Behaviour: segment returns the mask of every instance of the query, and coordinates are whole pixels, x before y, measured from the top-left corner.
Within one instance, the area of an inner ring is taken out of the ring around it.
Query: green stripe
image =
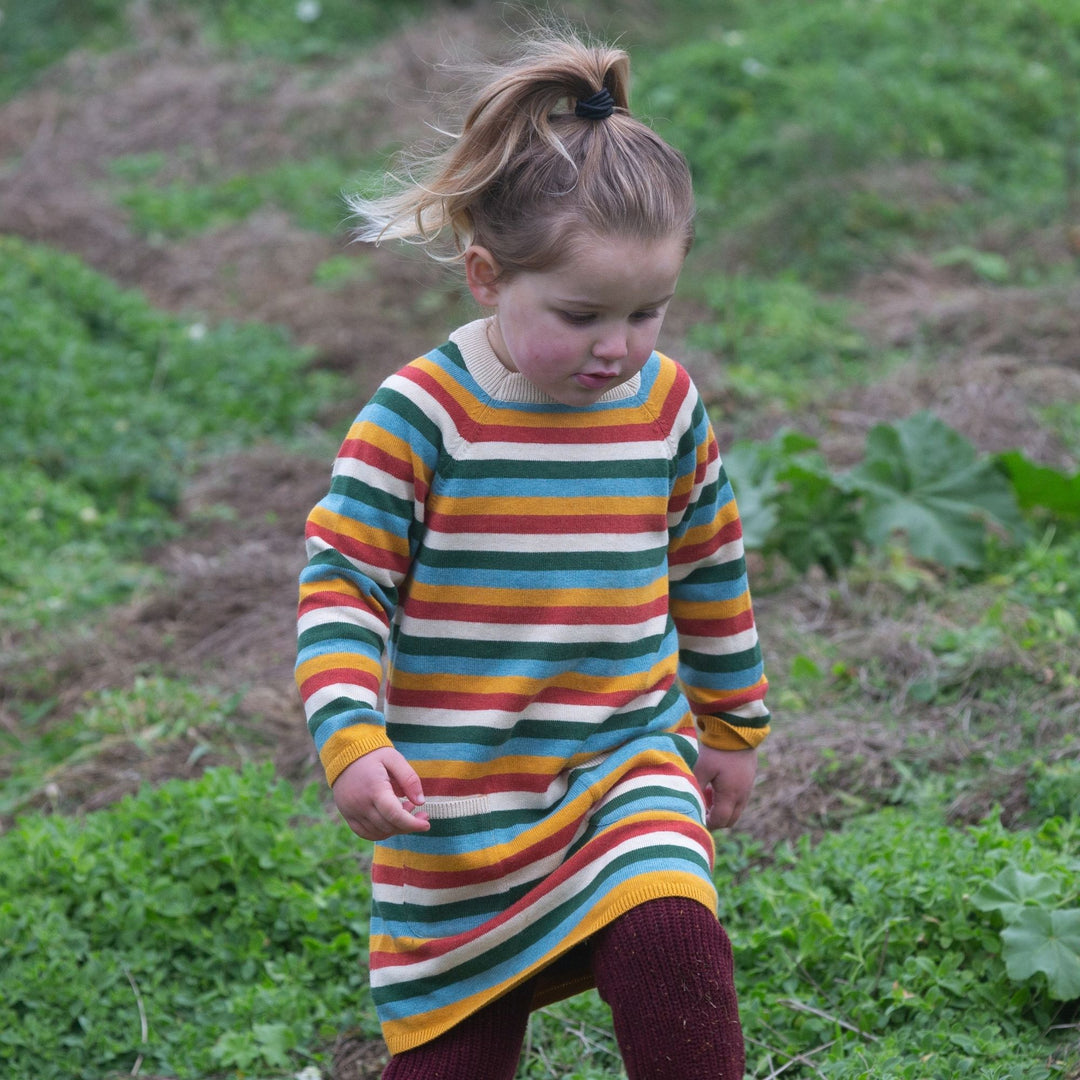
[[[619,661],[656,653],[665,635],[653,635],[625,643],[584,641],[567,643],[451,638],[443,637],[427,638],[401,633],[397,639],[396,653],[411,656],[420,656],[434,660],[443,657],[473,658],[478,660],[539,661],[563,662],[581,659]]]
[[[731,673],[749,670],[761,663],[760,647],[756,644],[750,648],[735,653],[714,655],[685,650],[680,655],[681,662],[696,671],[704,673]]]
[[[325,622],[304,630],[298,636],[298,653],[302,654],[308,649],[325,642],[346,642],[351,646],[348,650],[341,648],[334,649],[333,652],[347,652],[351,655],[359,651],[352,647],[360,643],[367,646],[377,655],[382,654],[383,638],[370,630],[350,622]],[[362,655],[368,655],[367,650],[362,650]]]
[[[398,498],[383,490],[351,476],[339,473],[332,480],[330,490],[331,494],[338,495],[354,500],[362,505],[402,519],[407,522],[411,521],[414,507],[411,499]]]
[[[546,573],[584,571],[612,571],[619,572],[655,568],[659,571],[664,567],[667,554],[666,547],[647,548],[643,550],[626,551],[542,552],[542,561],[536,552],[457,550],[444,550],[425,546],[417,553],[417,562],[435,569],[453,569],[468,568],[513,571],[542,571]],[[556,533],[537,536],[537,543],[547,543],[553,535],[556,543],[558,539]]]

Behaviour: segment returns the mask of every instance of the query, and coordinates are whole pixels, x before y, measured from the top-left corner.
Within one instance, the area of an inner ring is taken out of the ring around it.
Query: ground
[[[323,421],[338,432],[381,378],[398,364],[441,340],[462,304],[444,267],[382,248],[369,253],[374,272],[332,291],[311,283],[315,266],[349,250],[343,234],[306,232],[277,211],[261,211],[241,223],[170,244],[139,237],[103,189],[107,161],[117,156],[192,147],[222,170],[252,169],[334,143],[362,155],[394,138],[422,135],[428,104],[450,77],[433,64],[447,38],[466,39],[482,51],[493,31],[466,10],[453,10],[437,26],[408,31],[352,63],[329,68],[314,80],[283,69],[214,57],[183,25],[143,22],[139,48],[109,56],[75,55],[33,90],[0,107],[0,229],[70,251],[168,310],[283,324],[321,365],[349,374],[354,393]],[[329,461],[264,445],[209,464],[187,492],[180,512],[190,527],[181,538],[152,554],[167,583],[117,610],[90,634],[77,635],[49,664],[60,715],[75,708],[90,689],[125,685],[139,673],[164,672],[243,693],[237,721],[248,737],[242,753],[272,755],[286,776],[308,780],[318,775],[292,679],[295,598],[304,516],[326,487]],[[757,432],[767,436],[781,421],[814,434],[837,465],[855,461],[870,425],[929,406],[986,452],[1018,447],[1048,465],[1076,467],[1031,411],[1040,404],[1080,400],[1080,293],[1075,284],[1035,292],[983,283],[962,267],[944,268],[913,257],[854,286],[860,328],[885,346],[910,346],[930,329],[939,346],[933,365],[905,366],[833,402],[827,414],[758,418]],[[820,717],[807,705],[780,718],[744,828],[765,839],[795,835],[838,803],[844,771],[859,770],[862,788],[896,782],[891,766],[898,736],[855,715]],[[759,596],[758,614],[767,651],[780,651],[793,628],[864,637],[867,650],[892,651],[894,663],[918,665],[910,641],[876,628],[871,602],[838,602],[827,585],[812,578]],[[42,792],[38,804],[83,812],[106,804],[146,781],[190,774],[229,755],[211,754],[191,764],[181,746],[161,755],[129,744],[62,779],[62,790]],[[338,1076],[363,1077],[376,1067],[360,1044],[344,1044],[339,1055]],[[663,345],[676,356],[695,311],[675,305]],[[691,364],[704,389],[718,385],[721,358],[696,356]],[[938,733],[936,753],[962,755],[962,737]],[[841,772],[821,776],[820,761],[842,749]],[[174,164],[178,178],[191,166],[189,154]],[[929,713],[918,721],[930,728],[940,719]]]

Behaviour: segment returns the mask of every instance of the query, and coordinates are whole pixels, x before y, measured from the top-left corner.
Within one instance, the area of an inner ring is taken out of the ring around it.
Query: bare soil
[[[0,230],[64,248],[163,307],[211,319],[261,320],[284,325],[321,365],[349,374],[355,394],[325,421],[339,430],[389,370],[443,339],[460,302],[442,267],[381,248],[369,253],[375,272],[331,291],[312,283],[314,268],[330,256],[349,252],[344,236],[308,233],[274,210],[261,211],[239,224],[168,245],[138,236],[105,191],[106,164],[116,156],[163,151],[180,178],[194,155],[224,172],[242,171],[344,145],[361,158],[389,141],[424,136],[423,122],[451,79],[435,65],[450,41],[466,41],[479,52],[495,43],[489,20],[449,8],[437,23],[412,30],[347,63],[310,73],[212,55],[183,21],[140,23],[138,47],[111,56],[74,55],[32,91],[0,107]],[[330,465],[266,445],[212,463],[188,490],[180,512],[188,531],[152,555],[167,583],[115,611],[46,660],[58,716],[69,715],[91,690],[128,685],[140,673],[160,672],[243,693],[236,744],[190,762],[183,746],[160,753],[123,746],[62,779],[62,790],[43,792],[37,805],[85,813],[150,782],[191,775],[214,763],[269,755],[287,777],[308,781],[318,775],[292,679],[295,598],[304,516],[324,491]],[[986,452],[1019,446],[1035,459],[1060,467],[1077,467],[1032,411],[1051,402],[1080,400],[1080,289],[1075,284],[1038,291],[1001,288],[914,257],[882,274],[866,278],[853,289],[861,328],[885,348],[934,341],[932,355],[887,374],[813,416],[760,416],[761,435],[783,422],[815,434],[835,464],[856,461],[871,425],[929,407]],[[817,716],[810,702],[779,717],[745,829],[764,840],[793,837],[844,808],[844,790],[892,786],[900,736],[859,716]],[[793,626],[840,638],[858,634],[885,664],[919,666],[904,628],[877,627],[869,603],[847,609],[831,600],[827,584],[810,580],[759,596],[758,612],[767,653],[782,671],[783,649]],[[965,754],[962,736],[947,730],[955,719],[923,709],[910,724],[924,729],[937,755]],[[338,1048],[338,1077],[377,1076],[379,1053],[348,1041]],[[680,356],[680,337],[697,313],[676,306],[667,327],[666,350]],[[705,389],[722,382],[722,357],[698,357],[691,366]],[[1023,801],[1019,787],[995,793],[997,802]]]

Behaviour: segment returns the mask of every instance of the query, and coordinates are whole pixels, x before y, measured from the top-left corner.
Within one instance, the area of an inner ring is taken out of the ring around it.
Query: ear
[[[486,307],[493,307],[497,305],[501,268],[489,250],[479,245],[472,245],[465,250],[464,260],[466,279],[471,294],[478,303]]]

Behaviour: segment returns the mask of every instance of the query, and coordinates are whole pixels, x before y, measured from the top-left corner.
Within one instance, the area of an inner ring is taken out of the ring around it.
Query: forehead
[[[565,257],[549,269],[535,276],[543,278],[546,287],[571,297],[580,294],[584,299],[596,296],[659,300],[667,296],[673,291],[684,261],[685,247],[682,236],[650,238],[585,234],[575,240]]]

